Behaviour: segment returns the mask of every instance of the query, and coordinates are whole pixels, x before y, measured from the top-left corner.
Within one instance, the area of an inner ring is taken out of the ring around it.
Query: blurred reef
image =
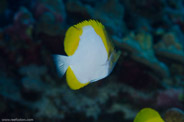
[[[81,122],[85,121],[92,122],[132,122],[138,111],[145,107],[150,107],[156,109],[161,115],[166,122],[184,122],[184,0],[89,0],[0,0],[0,96],[0,118],[32,118],[36,121],[41,122],[49,122],[53,121],[58,122]],[[122,51],[120,58],[116,66],[111,75],[104,79],[89,85],[77,91],[73,91],[69,89],[64,78],[58,78],[55,66],[52,59],[52,54],[65,54],[63,47],[63,41],[67,28],[85,19],[94,19],[98,20],[104,24],[111,39],[118,49]]]

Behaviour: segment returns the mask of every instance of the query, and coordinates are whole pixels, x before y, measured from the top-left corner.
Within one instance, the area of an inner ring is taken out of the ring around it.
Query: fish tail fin
[[[65,73],[69,65],[69,57],[68,56],[60,55],[53,55],[53,58],[56,65],[56,67],[59,77],[62,77]]]

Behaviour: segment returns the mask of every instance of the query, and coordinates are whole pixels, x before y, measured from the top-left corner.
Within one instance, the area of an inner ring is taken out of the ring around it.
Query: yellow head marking
[[[73,55],[78,46],[80,38],[80,36],[82,33],[82,28],[77,28],[74,26],[73,26],[69,28],[66,33],[64,41],[64,49],[67,55],[69,56]]]
[[[81,88],[87,85],[88,83],[89,85],[89,82],[85,83],[84,84],[79,82],[76,77],[74,73],[70,67],[69,66],[66,72],[66,79],[68,84],[71,89],[76,90]]]
[[[68,56],[73,55],[78,46],[80,39],[80,37],[82,33],[82,28],[85,26],[89,26],[89,25],[93,27],[95,31],[101,38],[103,42],[105,47],[109,57],[110,52],[114,49],[111,43],[108,38],[106,33],[105,28],[100,22],[93,20],[86,21],[86,20],[82,22],[71,27],[67,30],[64,42],[64,47],[65,51]]]
[[[158,112],[153,109],[149,108],[145,108],[143,109],[139,112],[134,120],[134,122],[164,122],[162,118],[161,117]]]

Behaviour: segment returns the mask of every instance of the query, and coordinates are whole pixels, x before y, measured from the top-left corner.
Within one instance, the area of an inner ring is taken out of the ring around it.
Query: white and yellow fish
[[[107,36],[104,26],[99,22],[94,20],[90,20],[88,21],[84,21],[69,28],[66,33],[64,41],[64,49],[66,53],[69,56],[58,55],[54,55],[54,61],[55,59],[57,69],[60,76],[64,75],[66,71],[66,80],[68,84],[71,89],[76,90],[81,88],[85,86],[91,82],[94,82],[104,78],[110,74],[112,70],[120,55],[120,52],[116,52],[113,45],[112,44]]]

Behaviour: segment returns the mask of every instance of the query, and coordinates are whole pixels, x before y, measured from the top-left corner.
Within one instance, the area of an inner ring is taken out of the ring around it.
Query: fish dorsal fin
[[[134,118],[134,122],[164,122],[158,112],[153,109],[149,108],[145,108],[143,109],[137,114],[135,120]]]
[[[67,55],[70,56],[74,54],[79,44],[80,39],[80,35],[81,37],[83,30],[81,29],[85,26],[89,26],[89,25],[93,27],[95,31],[101,38],[103,42],[105,47],[109,57],[110,52],[113,50],[113,47],[107,36],[107,34],[105,30],[105,28],[100,22],[93,20],[86,21],[86,20],[82,22],[73,26],[72,26],[67,30],[64,42],[64,48]]]
[[[73,71],[70,66],[69,66],[66,72],[66,79],[67,83],[71,89],[76,90],[81,88],[87,85],[88,83],[89,85],[89,82],[85,83],[80,83],[77,79]]]

